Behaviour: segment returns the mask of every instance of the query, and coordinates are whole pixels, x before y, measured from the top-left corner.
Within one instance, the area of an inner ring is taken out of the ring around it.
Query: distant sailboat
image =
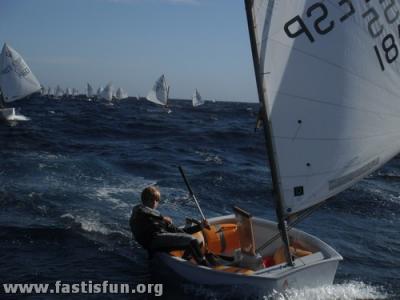
[[[204,104],[204,100],[202,99],[200,94],[197,89],[196,89],[193,95],[192,100],[193,107],[196,107]]]
[[[47,89],[43,86],[41,86],[41,88],[40,92],[41,96],[47,96]]]
[[[6,108],[5,104],[22,99],[32,94],[41,90],[41,85],[20,54],[8,45],[4,44],[1,54],[0,61],[0,85],[1,95],[0,104],[2,107],[0,110],[2,117],[8,120],[30,120],[22,115],[16,114],[15,108]]]
[[[57,98],[61,98],[64,94],[64,92],[60,86],[59,85],[56,87],[55,96]]]
[[[52,88],[50,86],[47,91],[47,96],[50,97],[54,96],[54,92]]]
[[[91,100],[94,95],[94,90],[92,86],[88,83],[87,84],[87,88],[86,95],[89,101],[90,100]]]
[[[114,88],[111,82],[107,84],[107,85],[104,89],[100,94],[100,99],[103,99],[111,102],[113,100],[113,96]]]
[[[152,89],[148,94],[146,97],[147,100],[154,103],[159,105],[166,106],[168,105],[169,89],[169,87],[166,82],[165,77],[166,76],[162,75],[161,76],[155,83]]]
[[[72,96],[72,89],[71,88],[67,88],[65,92],[64,96],[68,98]]]
[[[97,99],[101,99],[101,95],[104,89],[103,85],[102,87],[101,85],[97,90],[97,94],[96,92],[97,96]]]
[[[128,94],[121,88],[119,88],[116,90],[115,97],[118,100],[120,100],[128,98]]]

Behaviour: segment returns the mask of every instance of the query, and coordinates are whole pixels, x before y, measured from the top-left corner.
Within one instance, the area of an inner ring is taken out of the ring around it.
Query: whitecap
[[[79,216],[75,216],[70,213],[69,213],[62,215],[61,218],[67,218],[72,220],[76,223],[80,225],[83,230],[89,232],[96,232],[101,233],[105,235],[107,235],[111,233],[109,229],[108,229],[102,224],[97,220],[87,218]]]
[[[351,281],[346,283],[340,284],[327,285],[316,288],[294,289],[290,289],[283,293],[274,293],[268,296],[264,296],[264,300],[345,300],[368,299],[386,299],[390,296],[380,287],[373,286],[362,282]]]

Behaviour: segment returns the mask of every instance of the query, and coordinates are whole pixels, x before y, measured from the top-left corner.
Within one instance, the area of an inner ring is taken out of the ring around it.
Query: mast
[[[289,248],[289,240],[287,228],[287,223],[284,215],[282,203],[282,194],[279,183],[278,170],[277,164],[275,158],[274,146],[272,140],[272,133],[270,121],[269,121],[266,107],[267,103],[264,92],[265,88],[264,85],[263,74],[261,74],[260,61],[257,47],[255,27],[252,10],[253,4],[253,0],[244,0],[245,2],[246,11],[251,47],[254,67],[256,82],[260,105],[260,112],[262,113],[264,137],[265,137],[269,163],[271,171],[273,186],[273,195],[276,205],[276,213],[278,220],[278,227],[280,231],[283,243],[285,247],[285,253],[287,262],[290,266],[294,265]]]
[[[6,107],[5,105],[3,93],[2,92],[0,87],[0,108],[4,108]]]
[[[168,84],[167,87],[167,92],[166,103],[166,107],[168,107],[168,103],[169,95],[170,86]]]

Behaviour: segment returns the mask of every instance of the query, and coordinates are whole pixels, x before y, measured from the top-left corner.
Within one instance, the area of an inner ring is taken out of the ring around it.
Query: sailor
[[[142,203],[133,207],[130,223],[131,230],[134,238],[140,245],[148,251],[150,258],[156,251],[161,251],[184,250],[183,258],[188,259],[193,258],[199,265],[208,265],[202,253],[198,240],[191,235],[203,229],[204,226],[207,226],[206,221],[197,225],[182,229],[175,226],[170,217],[164,216],[157,210],[161,197],[160,191],[155,186],[149,186],[142,191],[141,198]]]

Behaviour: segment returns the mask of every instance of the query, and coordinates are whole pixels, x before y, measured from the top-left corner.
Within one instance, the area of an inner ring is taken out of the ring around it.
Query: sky
[[[254,102],[258,100],[243,0],[0,0],[0,44],[6,42],[22,55],[42,85],[54,87],[59,84],[62,88],[71,87],[83,91],[88,81],[96,88],[111,81],[115,86],[124,88],[131,96],[146,95],[160,75],[164,74],[171,87],[170,98],[190,99],[196,87],[203,98],[221,101],[231,101]]]

